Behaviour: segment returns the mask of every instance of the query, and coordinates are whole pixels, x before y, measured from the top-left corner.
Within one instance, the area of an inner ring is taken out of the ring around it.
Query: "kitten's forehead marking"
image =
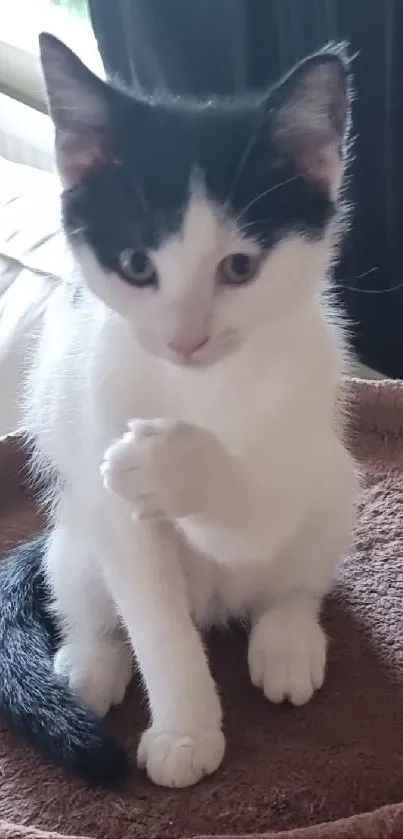
[[[206,283],[219,250],[223,235],[222,223],[214,206],[199,189],[191,191],[188,204],[184,213],[182,225],[178,233],[168,239],[155,254],[155,259],[163,268],[162,276],[174,278],[175,294],[179,294],[193,286],[201,278],[201,274],[205,275]]]
[[[260,252],[260,248],[256,242],[244,235],[230,218],[226,218],[218,206],[211,201],[199,182],[190,188],[189,200],[184,212],[180,229],[168,239],[154,252],[153,256],[161,277],[161,284],[170,297],[175,300],[197,296],[199,303],[211,297],[215,283],[216,268],[219,261],[228,254],[240,250],[254,255]]]
[[[191,190],[189,201],[183,220],[180,236],[180,240],[184,255],[190,260],[194,259],[196,264],[218,247],[220,238],[221,225],[216,211],[199,186]]]

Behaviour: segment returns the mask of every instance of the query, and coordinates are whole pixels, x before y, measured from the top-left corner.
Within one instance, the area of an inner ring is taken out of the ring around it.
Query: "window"
[[[48,31],[59,37],[78,54],[89,67],[99,74],[103,74],[102,64],[97,49],[90,22],[87,0],[8,0],[0,0],[0,91],[40,110],[45,110],[45,101],[42,81],[38,58],[38,36],[41,31]]]

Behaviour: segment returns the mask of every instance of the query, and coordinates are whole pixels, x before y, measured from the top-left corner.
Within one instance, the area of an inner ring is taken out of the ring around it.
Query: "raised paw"
[[[101,718],[105,716],[111,707],[122,702],[132,675],[132,655],[129,647],[122,640],[106,639],[95,641],[68,640],[61,646],[54,658],[54,671],[61,680],[67,682],[72,692],[79,696],[92,711]]]
[[[280,703],[287,700],[296,706],[303,705],[310,700],[314,692],[322,686],[325,674],[326,654],[326,638],[322,629],[314,616],[300,613],[294,614],[288,609],[275,608],[263,615],[253,629],[250,637],[248,658],[251,681],[256,686],[261,687],[267,699],[274,703]]]
[[[197,511],[197,489],[204,456],[203,445],[213,435],[185,422],[162,419],[153,420],[135,420],[130,423],[128,431],[106,451],[101,469],[104,484],[106,488],[122,497],[132,505],[134,513],[141,518],[181,518]]]
[[[222,761],[225,749],[225,738],[220,728],[208,729],[192,732],[180,732],[155,729],[152,725],[141,737],[137,755],[138,765],[146,770],[148,776],[155,784],[167,787],[178,788],[190,786],[198,782],[206,775],[213,773],[218,768]]]

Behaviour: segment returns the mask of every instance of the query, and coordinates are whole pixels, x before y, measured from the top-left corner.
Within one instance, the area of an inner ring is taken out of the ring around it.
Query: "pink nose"
[[[174,351],[177,355],[182,357],[186,359],[190,358],[193,354],[204,346],[208,341],[208,336],[197,343],[194,342],[175,340],[168,342],[169,348]]]

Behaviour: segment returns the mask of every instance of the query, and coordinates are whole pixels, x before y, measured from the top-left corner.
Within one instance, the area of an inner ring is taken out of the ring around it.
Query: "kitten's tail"
[[[9,554],[0,566],[0,714],[12,728],[41,752],[43,756],[73,771],[91,784],[111,785],[120,782],[128,772],[128,760],[124,749],[107,733],[98,719],[55,677],[52,667],[52,659],[58,640],[57,629],[49,611],[50,599],[42,564],[45,540],[40,538],[18,548]]]

